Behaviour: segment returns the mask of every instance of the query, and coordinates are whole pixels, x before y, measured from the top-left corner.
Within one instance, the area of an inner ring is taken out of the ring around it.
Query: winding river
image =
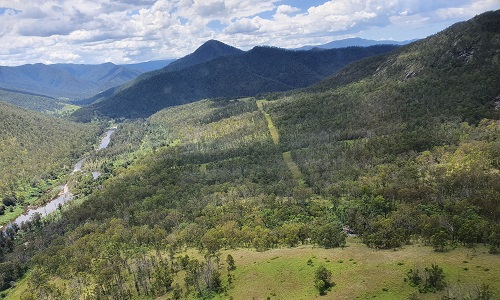
[[[62,185],[60,194],[56,198],[42,206],[34,209],[30,209],[25,212],[9,224],[15,223],[20,226],[24,222],[29,221],[37,212],[43,217],[50,213],[54,212],[57,208],[73,198],[73,195],[70,191],[67,184],[63,186]],[[111,135],[116,131],[117,127],[111,127],[106,131],[106,135],[102,138],[98,147],[96,151],[102,150],[108,146],[111,140]],[[80,171],[84,163],[89,157],[84,157],[78,161],[75,165],[72,173]],[[102,174],[95,170],[92,174],[94,179],[96,179]]]

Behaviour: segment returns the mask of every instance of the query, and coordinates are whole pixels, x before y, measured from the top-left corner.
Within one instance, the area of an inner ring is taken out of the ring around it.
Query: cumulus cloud
[[[498,0],[484,0],[482,1],[472,1],[472,3],[466,3],[462,6],[448,7],[442,7],[436,10],[434,15],[438,18],[444,20],[453,19],[457,19],[470,18],[485,11],[495,9],[499,9],[500,7]]]
[[[47,37],[55,35],[66,35],[72,32],[76,28],[71,25],[61,26],[61,23],[67,22],[67,20],[57,19],[52,19],[50,20],[46,20],[42,23],[32,22],[27,22],[20,24],[17,28],[17,33],[23,36],[30,36]]]
[[[289,6],[291,5],[279,5],[276,11],[277,14],[291,14],[300,11],[300,8]]]
[[[361,32],[378,28],[396,28],[410,33],[415,28],[424,29],[433,23],[448,24],[467,19],[487,10],[500,8],[499,0],[437,0],[433,1],[417,0],[324,0],[321,4],[313,6],[306,1],[293,1],[294,5],[288,0],[70,0],[0,0],[0,38],[1,44],[0,65],[16,65],[29,62],[51,61],[56,62],[71,61],[85,63],[99,63],[107,60],[117,63],[178,57],[188,54],[208,39],[217,39],[243,49],[264,44],[282,47],[295,47],[307,44],[324,43],[337,38],[354,36]],[[409,35],[407,39],[416,38]],[[209,26],[215,23],[219,26]]]
[[[195,1],[196,11],[201,17],[204,17],[218,15],[224,12],[226,8],[225,3],[223,0],[197,0],[199,1]]]
[[[226,28],[225,32],[228,33],[252,33],[260,29],[262,25],[261,24],[259,20],[263,20],[261,18],[257,17],[256,17],[252,19],[245,18],[238,20],[232,23]]]
[[[50,60],[55,61],[64,61],[73,62],[78,61],[81,57],[80,55],[68,51],[62,50],[59,50],[55,51],[51,51],[49,55]]]

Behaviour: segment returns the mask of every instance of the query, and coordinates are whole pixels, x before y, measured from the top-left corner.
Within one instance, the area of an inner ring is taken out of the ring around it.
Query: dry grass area
[[[490,290],[494,291],[496,296],[500,297],[500,288],[497,283],[500,276],[500,256],[488,254],[486,247],[479,246],[474,249],[466,248],[459,248],[442,253],[434,252],[432,248],[419,245],[410,245],[398,250],[376,250],[368,248],[353,238],[344,249],[324,249],[307,246],[295,248],[274,249],[264,252],[257,252],[245,249],[224,252],[223,257],[230,252],[235,259],[237,268],[234,272],[235,280],[233,287],[227,293],[235,299],[374,299],[407,299],[412,293],[417,292],[418,299],[441,299],[442,295],[461,296],[474,292],[484,283],[490,286]],[[417,290],[404,281],[408,270],[415,267],[424,268],[434,263],[443,268],[448,286],[443,292],[420,294]],[[332,271],[332,278],[335,284],[325,296],[319,296],[313,285],[314,271],[321,263]],[[310,258],[313,265],[307,265]]]
[[[241,249],[225,250],[221,252],[222,276],[225,286],[227,275],[225,259],[230,253],[235,260],[236,270],[232,271],[234,278],[233,284],[228,288],[226,293],[216,295],[214,299],[284,299],[392,299],[397,300],[406,299],[415,292],[418,299],[441,299],[445,295],[459,298],[474,294],[483,283],[488,285],[494,294],[493,299],[500,299],[500,287],[497,282],[500,277],[500,256],[489,254],[486,247],[467,248],[461,247],[442,253],[433,251],[432,247],[417,245],[410,245],[398,250],[377,250],[368,248],[357,239],[350,237],[345,248],[326,249],[309,246],[276,249],[260,252],[250,249]],[[416,288],[410,286],[404,279],[409,269],[430,267],[434,263],[443,268],[447,285],[443,292],[419,294]],[[319,295],[313,284],[315,269],[322,264],[332,271],[332,278],[335,285],[323,296]],[[8,299],[19,299],[26,286],[24,279],[9,295]],[[188,255],[203,261],[203,255],[193,248],[175,256]],[[184,287],[183,271],[175,278],[175,282]],[[168,299],[172,296],[170,293],[157,299]],[[192,293],[188,299],[196,299]]]

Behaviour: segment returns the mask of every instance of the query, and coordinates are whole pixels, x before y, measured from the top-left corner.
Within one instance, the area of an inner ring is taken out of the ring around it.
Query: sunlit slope
[[[21,209],[24,201],[35,195],[31,195],[29,189],[37,187],[47,180],[54,179],[63,172],[67,172],[74,161],[81,156],[84,151],[90,147],[95,138],[98,128],[93,125],[76,124],[65,120],[53,118],[43,114],[23,109],[0,102],[0,197],[11,197],[15,199],[13,207]]]

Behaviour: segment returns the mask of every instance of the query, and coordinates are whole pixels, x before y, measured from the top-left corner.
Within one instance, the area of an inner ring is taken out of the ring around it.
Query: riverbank
[[[57,210],[61,206],[72,199],[74,195],[71,192],[68,185],[69,181],[64,185],[59,187],[60,191],[56,197],[42,205],[32,206],[32,205],[23,208],[22,213],[19,209],[17,214],[12,214],[12,216],[4,225],[0,227],[1,231],[10,225],[15,223],[20,227],[23,222],[29,221],[35,214],[40,214],[41,217],[45,216]],[[107,148],[111,140],[111,135],[117,130],[116,126],[110,128],[105,132],[105,136],[101,138],[98,148],[94,151],[98,151]],[[69,174],[70,176],[76,172],[80,172],[84,163],[90,156],[85,157],[80,159],[75,165],[72,172]],[[94,171],[92,172],[94,179],[97,179],[100,175],[100,172]],[[96,176],[97,172],[99,175]]]

